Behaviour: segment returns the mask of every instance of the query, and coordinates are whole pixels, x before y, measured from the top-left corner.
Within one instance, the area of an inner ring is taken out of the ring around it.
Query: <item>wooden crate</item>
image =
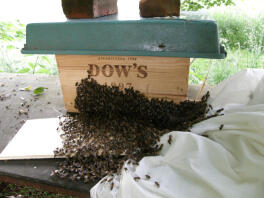
[[[76,96],[76,90],[75,83],[88,76],[87,70],[90,70],[93,78],[97,80],[99,84],[116,85],[122,88],[127,88],[133,86],[135,89],[140,91],[149,97],[153,97],[164,98],[178,102],[186,99],[188,90],[188,80],[190,60],[189,58],[159,57],[131,56],[109,56],[87,55],[56,55],[60,78],[64,99],[65,107],[68,112],[76,112],[74,105],[74,100]]]

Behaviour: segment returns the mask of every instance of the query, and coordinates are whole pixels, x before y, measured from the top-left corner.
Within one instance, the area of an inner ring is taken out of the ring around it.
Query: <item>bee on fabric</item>
[[[158,189],[160,186],[160,184],[156,181],[155,180],[155,185]]]
[[[169,135],[168,143],[171,145],[172,141],[172,135]]]

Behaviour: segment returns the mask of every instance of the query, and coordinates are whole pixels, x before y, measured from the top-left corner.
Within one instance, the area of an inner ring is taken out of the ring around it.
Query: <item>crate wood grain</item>
[[[121,88],[127,88],[132,86],[143,93],[148,97],[155,97],[168,99],[178,102],[186,99],[188,90],[188,82],[190,59],[188,58],[162,57],[124,56],[109,56],[87,55],[56,55],[56,57],[66,110],[69,112],[76,112],[74,105],[74,100],[76,96],[76,90],[75,83],[88,76],[87,71],[89,70],[93,78],[100,84],[115,85]]]

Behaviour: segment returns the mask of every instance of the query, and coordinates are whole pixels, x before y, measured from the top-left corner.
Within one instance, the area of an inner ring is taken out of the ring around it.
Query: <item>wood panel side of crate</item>
[[[188,82],[190,59],[188,58],[162,57],[129,56],[109,56],[87,55],[56,55],[56,57],[66,110],[69,112],[76,112],[74,105],[74,100],[76,96],[76,90],[75,83],[88,76],[87,71],[88,69],[91,73],[92,76],[99,84],[116,85],[122,88],[127,88],[132,86],[143,93],[148,97],[153,97],[164,98],[178,102],[186,99],[188,90]]]

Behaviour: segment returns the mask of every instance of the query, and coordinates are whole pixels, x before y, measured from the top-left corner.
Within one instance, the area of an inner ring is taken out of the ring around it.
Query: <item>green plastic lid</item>
[[[226,57],[226,53],[223,47],[219,43],[218,28],[216,22],[212,20],[204,20],[199,17],[191,16],[179,18],[171,17],[162,18],[136,19],[123,19],[116,15],[109,16],[95,19],[75,20],[69,20],[64,22],[44,23],[33,23],[27,25],[26,38],[26,43],[21,52],[25,54],[60,54],[83,55],[114,55],[137,56],[183,57],[192,58],[204,58],[221,59]]]

